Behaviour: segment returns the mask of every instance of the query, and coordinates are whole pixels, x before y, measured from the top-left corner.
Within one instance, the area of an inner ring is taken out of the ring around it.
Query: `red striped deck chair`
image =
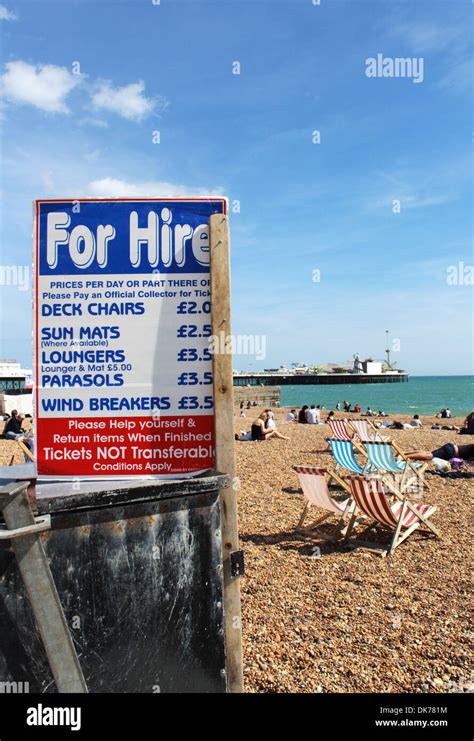
[[[326,476],[327,470],[308,466],[294,466],[293,469],[296,473],[306,501],[299,521],[296,527],[297,532],[312,533],[329,517],[334,514],[338,516],[339,520],[332,534],[319,534],[318,537],[325,539],[334,540],[339,536],[344,534],[345,518],[354,510],[354,504],[350,495],[340,502],[334,499],[329,491]],[[315,506],[326,511],[324,515],[309,526],[302,528],[310,506]],[[345,489],[350,492],[350,488],[345,482],[341,482]],[[329,471],[329,482],[333,477]]]
[[[353,435],[348,428],[346,420],[339,420],[333,419],[327,421],[332,433],[331,437],[335,439],[343,440],[352,441]]]
[[[347,420],[338,420],[335,419],[326,421],[331,430],[333,439],[352,442],[353,445],[358,451],[360,453],[366,457],[365,451],[363,447],[360,443],[357,436],[352,433]]]
[[[345,538],[347,542],[351,534],[355,521],[355,513],[358,509],[373,521],[370,529],[378,524],[393,530],[393,536],[389,545],[382,545],[356,540],[349,543],[350,547],[365,547],[371,550],[381,551],[382,555],[392,554],[395,550],[410,534],[423,525],[439,537],[439,532],[428,520],[436,510],[435,506],[427,504],[412,504],[406,498],[391,504],[385,493],[380,479],[355,476],[350,479],[352,495],[356,506],[347,530]]]

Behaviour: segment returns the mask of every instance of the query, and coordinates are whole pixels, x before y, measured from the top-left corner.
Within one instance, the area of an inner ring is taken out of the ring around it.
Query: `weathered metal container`
[[[227,686],[224,629],[224,611],[219,492],[227,477],[215,473],[183,480],[123,482],[110,489],[110,483],[86,483],[70,485],[70,493],[65,493],[68,484],[50,484],[37,487],[37,509],[39,515],[50,514],[51,530],[40,534],[89,692],[133,692],[137,693],[172,692],[226,692]],[[0,682],[28,682],[29,692],[55,692],[56,688],[14,554],[8,541],[1,541],[0,549]]]

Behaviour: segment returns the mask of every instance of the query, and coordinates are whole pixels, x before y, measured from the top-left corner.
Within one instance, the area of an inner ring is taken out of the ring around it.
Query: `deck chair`
[[[384,438],[374,426],[372,423],[365,419],[360,419],[358,420],[348,420],[350,425],[359,438],[363,443],[375,441],[383,442],[388,441],[388,438]]]
[[[352,434],[347,420],[327,420],[327,423],[331,430],[332,434],[332,439],[344,441],[350,441],[358,451],[360,453],[365,457],[367,457],[364,449],[360,443],[356,435]]]
[[[406,459],[402,461],[397,461],[395,457],[394,449],[391,443],[378,441],[366,442],[366,448],[368,459],[375,470],[383,476],[386,484],[391,489],[392,493],[396,493],[392,486],[397,486],[399,492],[402,493],[417,480],[424,485],[425,483],[423,474],[427,467],[428,463],[420,465]],[[391,482],[391,478],[385,478],[385,474],[395,474],[395,479]],[[397,475],[401,477],[397,483]]]
[[[388,500],[381,479],[356,476],[350,478],[352,494],[356,507],[353,511],[344,541],[352,548],[362,547],[381,552],[382,556],[393,553],[398,546],[415,530],[423,525],[438,537],[440,536],[436,528],[429,522],[429,518],[436,510],[435,506],[427,504],[412,504],[405,498],[392,504]],[[358,509],[374,522],[369,528],[370,529],[378,524],[393,530],[393,536],[390,544],[384,546],[365,541],[355,540],[348,544],[355,522],[355,515]]]
[[[342,440],[346,440],[351,441],[353,437],[347,425],[346,420],[338,420],[335,419],[331,420],[327,420],[327,423],[330,427],[333,439]]]
[[[352,441],[348,440],[332,439],[328,439],[328,443],[332,454],[337,465],[342,468],[349,471],[353,474],[361,474],[367,472],[367,465],[361,466],[356,459],[353,446]]]
[[[400,448],[397,443],[388,437],[384,437],[371,421],[367,419],[362,419],[360,420],[348,420],[350,425],[359,438],[363,443],[370,442],[389,442],[399,455],[406,461],[405,453]]]
[[[306,501],[299,521],[295,529],[306,534],[314,533],[321,524],[334,513],[340,518],[331,535],[323,534],[318,534],[319,538],[333,540],[344,534],[343,529],[347,524],[344,519],[353,511],[354,505],[351,495],[347,497],[341,502],[334,500],[329,491],[325,474],[328,473],[326,469],[320,469],[316,467],[300,466],[292,466],[296,473]],[[305,528],[302,527],[311,504],[327,511],[322,517]],[[344,483],[344,487],[350,492],[350,487]],[[331,473],[329,472],[329,483],[331,478]]]

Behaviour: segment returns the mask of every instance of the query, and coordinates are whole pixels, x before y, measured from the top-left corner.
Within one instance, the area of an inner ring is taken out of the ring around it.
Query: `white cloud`
[[[223,191],[222,187],[212,188],[196,188],[178,184],[174,184],[164,181],[154,181],[132,182],[114,178],[106,177],[101,179],[95,180],[89,183],[86,190],[89,195],[96,197],[109,197],[113,198],[130,197],[149,197],[160,196],[164,197],[181,196],[221,196]]]
[[[4,5],[0,5],[0,21],[12,21],[17,20],[17,15],[13,12],[7,9]]]
[[[167,107],[168,103],[164,98],[158,98],[156,99],[148,98],[144,95],[145,83],[141,81],[120,87],[113,87],[110,81],[100,81],[99,88],[92,98],[93,103],[96,107],[111,111],[129,120],[140,121],[153,112],[157,105],[163,110]]]
[[[6,71],[0,78],[0,94],[10,102],[28,104],[32,105],[44,111],[68,113],[68,109],[65,102],[66,97],[78,83],[79,79],[73,75],[65,68],[52,65],[34,65],[21,61],[8,62],[5,66]]]

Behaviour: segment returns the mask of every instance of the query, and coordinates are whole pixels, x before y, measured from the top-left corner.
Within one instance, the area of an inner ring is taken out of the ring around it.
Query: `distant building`
[[[362,361],[363,372],[367,374],[373,375],[377,375],[382,374],[382,362],[378,361],[374,361],[370,358]]]
[[[20,363],[13,359],[0,359],[0,393],[13,394],[23,393],[31,391],[33,386],[31,369],[26,369],[22,368]]]

